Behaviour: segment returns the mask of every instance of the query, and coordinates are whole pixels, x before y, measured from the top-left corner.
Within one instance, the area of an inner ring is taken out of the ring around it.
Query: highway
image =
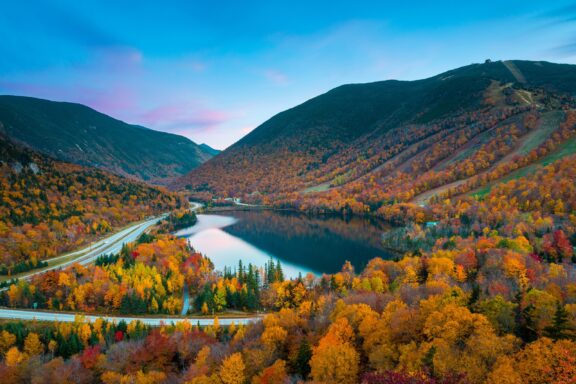
[[[148,220],[143,223],[133,226],[112,236],[105,240],[103,245],[97,249],[95,249],[76,259],[57,266],[59,267],[63,267],[77,263],[84,265],[94,262],[98,257],[106,254],[119,253],[125,243],[135,242],[139,236],[163,218],[167,216],[167,214]]]
[[[123,320],[128,323],[134,320],[138,320],[145,324],[152,326],[156,326],[165,325],[187,321],[194,325],[206,326],[214,324],[214,318],[196,317],[136,317],[113,316],[103,315],[90,315],[67,313],[26,310],[18,310],[3,308],[0,311],[0,319],[10,319],[65,322],[74,322],[80,315],[84,321],[92,322],[99,318],[117,323]],[[258,315],[247,317],[225,317],[218,320],[220,325],[241,324],[247,324],[260,321],[263,315]]]
[[[112,253],[118,253],[121,249],[123,244],[135,241],[139,236],[155,224],[161,219],[167,216],[167,214],[155,217],[144,222],[132,225],[108,237],[91,244],[80,250],[50,259],[45,260],[51,266],[40,269],[18,276],[19,280],[28,280],[35,276],[54,269],[64,268],[73,264],[78,263],[84,265],[94,262],[99,256]],[[70,258],[70,260],[62,262],[59,261]]]
[[[195,211],[203,207],[204,205],[202,203],[194,202],[190,202],[191,208],[190,206],[190,210]]]
[[[124,229],[119,232],[92,244],[80,250],[47,260],[51,264],[56,261],[55,265],[19,276],[19,279],[29,279],[36,275],[41,274],[47,271],[68,266],[77,263],[84,265],[91,263],[101,255],[120,252],[123,244],[135,241],[139,236],[169,214],[164,214],[140,223],[135,224]],[[21,310],[5,308],[0,308],[0,319],[34,320],[45,321],[74,322],[78,315],[91,322],[99,318],[118,322],[122,320],[129,322],[133,320],[138,320],[148,325],[155,326],[180,322],[186,320],[194,324],[199,324],[203,326],[212,325],[215,318],[197,317],[130,317],[99,315],[92,315],[55,312],[39,310]],[[257,316],[233,317],[226,317],[218,320],[220,325],[241,324],[247,324],[261,320],[262,315]],[[183,315],[187,313],[190,302],[188,287],[185,287],[183,294],[184,303],[182,311]],[[191,202],[190,210],[195,211],[202,207],[202,203]],[[71,257],[70,261],[58,262]]]
[[[44,260],[50,265],[48,267],[40,269],[18,276],[19,280],[28,280],[34,276],[55,269],[64,268],[75,263],[86,265],[95,261],[99,256],[116,253],[120,252],[123,244],[133,242],[143,233],[162,219],[169,215],[166,213],[147,220],[144,222],[134,224],[116,233],[91,244],[79,250],[52,258]],[[191,202],[190,210],[195,211],[199,209],[203,206],[201,203]],[[60,262],[66,259],[71,260]]]

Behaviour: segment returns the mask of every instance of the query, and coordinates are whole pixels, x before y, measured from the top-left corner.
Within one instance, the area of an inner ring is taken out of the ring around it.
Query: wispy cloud
[[[119,86],[113,86],[103,89],[90,89],[83,93],[82,93],[77,90],[73,91],[71,97],[76,94],[75,101],[89,106],[99,111],[110,114],[116,117],[124,118],[128,116],[126,112],[131,110],[138,106],[138,94],[131,87]]]
[[[128,46],[112,46],[94,49],[92,53],[93,57],[93,61],[83,65],[89,70],[121,72],[130,71],[138,69],[143,61],[143,55],[141,51],[136,48]]]
[[[572,43],[566,44],[565,45],[561,45],[556,47],[551,50],[555,55],[562,57],[567,57],[571,56],[576,55],[576,42]]]
[[[52,86],[41,84],[0,80],[0,94],[23,95],[36,95],[39,97],[46,97],[46,95],[54,93],[57,88]]]
[[[207,64],[204,62],[199,60],[193,59],[194,60],[190,60],[188,63],[191,69],[196,72],[202,72],[207,69]]]
[[[97,88],[86,86],[70,86],[47,84],[41,84],[25,82],[0,81],[0,93],[27,96],[33,95],[35,97],[44,98],[52,100],[74,102],[86,105],[99,111],[117,116],[125,115],[125,111],[135,107],[137,103],[137,98],[136,93],[131,88],[119,85],[115,85],[104,88]]]
[[[543,12],[537,16],[544,19],[553,20],[556,22],[572,22],[576,21],[576,4],[569,5],[553,9],[549,11]]]
[[[275,85],[281,86],[286,85],[289,83],[288,77],[283,73],[277,70],[271,69],[264,71],[264,75],[269,81]]]
[[[540,13],[536,17],[544,22],[543,27],[549,29],[568,29],[568,33],[566,33],[565,42],[550,49],[548,52],[555,56],[564,58],[576,54],[576,31],[570,30],[576,21],[576,3],[556,8]]]
[[[229,120],[230,116],[226,112],[217,110],[204,108],[196,102],[175,103],[163,105],[145,112],[139,116],[139,120],[145,125],[153,127],[180,133],[187,132],[186,133],[210,130]]]
[[[51,23],[44,23],[42,24],[49,27],[48,31],[64,39],[72,40],[81,45],[92,48],[99,47],[124,45],[119,38],[100,26],[78,12],[73,12],[66,8],[55,6],[53,3],[48,6],[42,8],[42,13],[38,15],[42,18],[49,19]]]

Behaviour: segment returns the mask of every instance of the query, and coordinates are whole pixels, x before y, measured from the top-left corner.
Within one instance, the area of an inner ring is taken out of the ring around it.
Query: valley
[[[70,382],[236,384],[252,383],[565,384],[575,375],[576,337],[576,66],[543,61],[485,61],[420,80],[343,85],[272,117],[221,153],[175,136],[121,123],[83,106],[0,96],[1,147],[0,232],[0,381],[13,382],[56,382],[66,374]]]

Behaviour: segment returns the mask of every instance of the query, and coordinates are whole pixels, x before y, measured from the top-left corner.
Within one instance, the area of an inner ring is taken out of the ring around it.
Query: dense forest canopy
[[[98,169],[61,162],[24,148],[1,135],[0,140],[0,264],[2,271],[8,273],[35,266],[41,261],[79,247],[100,236],[111,232],[129,223],[172,210],[184,203],[181,197],[166,190],[123,178]]]
[[[91,265],[76,264],[9,285],[0,295],[0,302],[7,307],[96,314],[166,316],[184,314],[214,321],[203,328],[189,320],[153,328],[138,322],[88,321],[80,316],[73,323],[0,321],[0,378],[7,383],[176,383],[211,384],[317,383],[366,384],[568,384],[576,378],[576,184],[576,66],[516,61],[473,65],[415,82],[388,82],[343,86],[273,118],[242,140],[174,185],[216,206],[230,196],[261,205],[309,211],[380,217],[396,225],[376,240],[403,255],[389,260],[374,258],[360,271],[347,261],[338,273],[285,278],[280,261],[270,259],[264,266],[241,263],[217,271],[210,259],[170,232],[195,224],[197,218],[179,195],[88,168],[59,162],[21,148],[6,140],[2,141],[0,249],[6,268],[22,262],[36,263],[131,221],[171,210],[156,226],[117,253],[101,256]],[[219,318],[242,315],[254,321],[246,325],[221,326]]]

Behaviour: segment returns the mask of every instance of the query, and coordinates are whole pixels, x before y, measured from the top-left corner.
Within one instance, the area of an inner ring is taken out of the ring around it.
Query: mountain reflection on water
[[[360,218],[343,219],[336,216],[312,216],[300,213],[272,211],[234,211],[221,214],[198,215],[198,223],[194,226],[178,232],[178,236],[187,237],[194,248],[211,258],[217,270],[227,266],[236,266],[241,258],[244,264],[250,263],[261,267],[270,257],[280,260],[287,277],[296,277],[300,272],[304,275],[309,272],[319,275],[323,273],[332,273],[339,270],[347,259],[360,271],[370,259],[375,257],[390,258],[394,255],[381,246],[381,234],[391,228],[387,225],[375,220]]]

